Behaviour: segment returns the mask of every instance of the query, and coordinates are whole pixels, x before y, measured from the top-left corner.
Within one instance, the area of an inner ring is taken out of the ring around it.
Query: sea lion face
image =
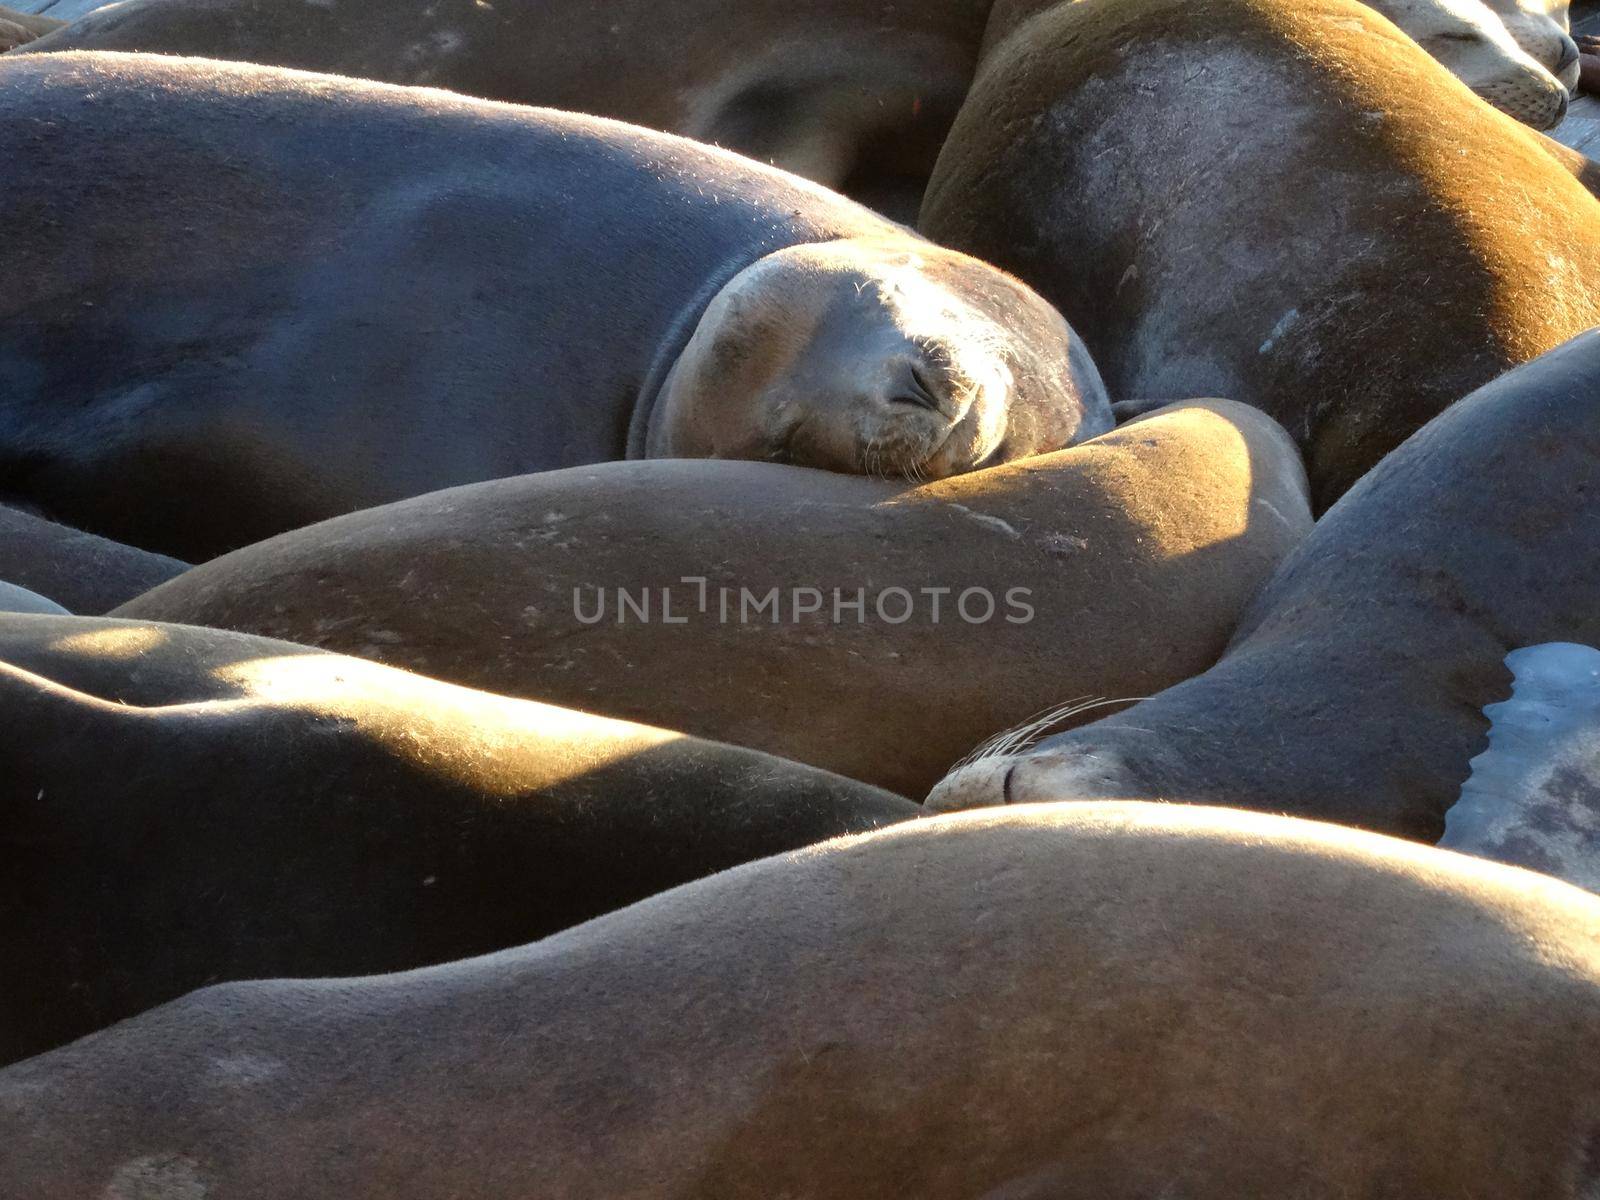
[[[1112,428],[1109,404],[1094,366],[1059,314],[1024,285],[981,262],[931,245],[887,239],[796,246],[769,255],[739,274],[715,297],[664,385],[651,416],[645,449],[648,457],[708,457],[776,461],[842,472],[922,479],[940,478],[1061,447]]]
[[[1115,743],[1099,744],[1067,744],[1053,750],[1043,745],[1025,752],[982,756],[951,771],[928,795],[923,805],[931,812],[950,812],[983,807],[1042,802],[1143,798],[1149,789],[1137,778]]]
[[[994,737],[955,765],[927,796],[923,806],[934,813],[1025,803],[1094,800],[1154,800],[1162,794],[1147,778],[1151,749],[1159,756],[1170,756],[1171,749],[1163,739],[1153,742],[1150,731],[1139,726],[1098,720],[1054,734],[1048,731],[1093,711],[1139,703],[1139,696],[1072,702]]]
[[[1565,10],[1559,16],[1520,8],[1499,12],[1501,20],[1510,35],[1527,56],[1557,79],[1571,95],[1576,93],[1580,66],[1578,49],[1567,28]]]
[[[1565,116],[1569,100],[1568,90],[1555,74],[1520,45],[1503,19],[1478,0],[1375,0],[1373,5],[1486,102],[1535,129],[1550,129]],[[1577,53],[1573,44],[1569,60],[1563,47],[1555,43],[1548,47],[1551,68],[1570,70],[1576,83]],[[1548,17],[1541,20],[1555,27]]]

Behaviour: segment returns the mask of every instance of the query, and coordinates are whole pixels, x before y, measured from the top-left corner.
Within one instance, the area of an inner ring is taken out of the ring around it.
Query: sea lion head
[[[1499,12],[1500,19],[1515,42],[1532,60],[1551,74],[1572,94],[1576,93],[1580,68],[1578,48],[1567,27],[1564,8],[1559,15],[1519,7],[1512,10]]]
[[[1389,19],[1486,102],[1524,124],[1540,130],[1552,128],[1565,117],[1569,101],[1568,89],[1553,71],[1529,54],[1513,35],[1506,22],[1480,0],[1373,0],[1372,6]],[[1556,43],[1548,47],[1551,68],[1569,71],[1576,83],[1577,49],[1572,45],[1569,59],[1565,48]]]
[[[923,806],[934,813],[1022,803],[1094,800],[1156,800],[1160,795],[1139,770],[1144,751],[1151,749],[1149,736],[1139,728],[1096,722],[1058,735],[1039,737],[1041,730],[1097,709],[1134,700],[1079,702],[998,736],[955,765],[927,796]]]
[[[979,260],[905,237],[849,240],[790,247],[768,255],[738,274],[715,296],[668,376],[649,416],[644,452],[649,457],[730,458],[775,461],[842,472],[917,479],[941,478],[1066,446],[1108,430],[1114,423],[1101,379],[1082,345],[1057,312],[1023,284]]]

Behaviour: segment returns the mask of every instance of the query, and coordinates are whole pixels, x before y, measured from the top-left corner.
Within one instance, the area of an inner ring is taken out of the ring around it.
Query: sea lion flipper
[[[1446,834],[1440,846],[1536,869],[1600,891],[1600,649],[1569,643],[1551,643],[1513,651],[1505,660],[1516,676],[1511,698],[1484,709],[1491,720],[1489,749],[1472,760],[1472,773],[1446,818]]]

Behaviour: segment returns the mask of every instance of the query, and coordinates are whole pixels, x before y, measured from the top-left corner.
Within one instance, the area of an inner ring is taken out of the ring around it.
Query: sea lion
[[[0,504],[0,576],[51,598],[73,613],[97,616],[187,570],[190,565],[165,556],[152,554],[52,522],[26,511]]]
[[[1592,332],[1504,376],[1448,409],[1381,463],[1325,515],[1254,600],[1222,661],[1208,672],[1113,716],[1040,742],[1025,753],[985,756],[944,780],[926,802],[935,809],[1065,798],[1178,798],[1315,817],[1436,842],[1488,729],[1483,707],[1506,696],[1512,678],[1503,661],[1508,649],[1561,641],[1600,645],[1600,548],[1594,511],[1600,489],[1600,331]]]
[[[1523,40],[1513,36],[1502,16],[1483,0],[1366,0],[1367,5],[1384,16],[1483,99],[1514,118],[1540,129],[1549,128],[1564,116],[1570,90],[1576,81],[1577,48],[1550,16],[1527,13],[1511,4],[1523,31]],[[985,35],[982,53],[991,52],[1029,18],[1065,0],[996,0]]]
[[[1576,93],[1579,77],[1579,48],[1570,32],[1569,6],[1565,0],[1484,0],[1500,19],[1516,43],[1537,63],[1556,76],[1569,93]]]
[[[980,262],[939,248],[824,189],[711,147],[605,120],[289,71],[152,56],[71,53],[0,59],[0,219],[11,229],[0,319],[0,490],[69,523],[151,550],[198,559],[339,513],[474,480],[625,457],[663,419],[688,422],[707,397],[757,431],[737,440],[743,451],[804,464],[930,477],[1055,449],[1111,427],[1104,388],[1058,314],[1025,286]],[[755,349],[780,377],[749,367]]]
[[[52,600],[37,593],[5,581],[0,581],[0,613],[25,613],[70,615],[69,610]]]
[[[1288,436],[1252,408],[1220,401],[1172,408],[1069,450],[920,486],[760,463],[668,460],[607,464],[454,489],[299,530],[204,565],[119,608],[118,615],[240,629],[353,653],[455,681],[751,746],[919,796],[973,743],[1066,698],[1144,696],[1212,664],[1253,592],[1310,527],[1303,472]]]
[[[28,26],[9,18],[16,15],[5,9],[0,9],[0,53],[4,53],[35,41],[39,35]]]
[[[1577,79],[1578,57],[1576,44],[1553,18],[1519,8],[1513,0],[1363,0],[1387,18],[1483,100],[1513,118],[1539,131],[1555,127],[1565,116]]]
[[[1538,135],[1542,146],[1562,168],[1566,170],[1592,195],[1600,200],[1600,165],[1583,153],[1543,135]]]
[[[971,78],[991,0],[919,0],[914,4],[886,4],[878,0],[635,0],[387,0],[382,4],[309,4],[296,0],[128,0],[89,14],[27,48],[29,52],[67,49],[154,52],[282,66],[401,84],[440,87],[475,97],[607,116],[717,144],[802,174],[912,221],[929,173]]]
[[[65,22],[42,17],[0,6],[0,53],[33,43],[40,37],[65,26]]]
[[[727,871],[522,949],[438,968],[371,979],[240,983],[211,988],[0,1075],[0,1192],[36,1200],[209,1196],[280,1200],[773,1197],[1058,1200],[1233,1199],[1288,1196],[1583,1200],[1600,1182],[1600,898],[1529,872],[1327,825],[1191,806],[1055,805],[921,821]]]
[[[1600,206],[1531,132],[1480,102],[1376,11],[1349,0],[1080,0],[1035,17],[989,56],[939,160],[920,223],[925,234],[1013,269],[1050,298],[1077,327],[1115,397],[1222,395],[1261,406],[1282,421],[1306,451],[1316,507],[1323,511],[1377,461],[1444,407],[1507,369],[1600,322]]]
[[[1446,815],[1446,832],[1439,845],[1540,871],[1600,892],[1600,649],[1567,643],[1555,643],[1516,650],[1505,659],[1515,678],[1513,693],[1484,711],[1491,721],[1488,749],[1471,761],[1472,772],[1457,802]]]
[[[392,669],[263,639],[176,626],[84,618],[0,616],[0,812],[7,857],[0,890],[0,1061],[38,1053],[216,980],[387,972],[523,943],[697,877],[767,855],[917,816],[917,805],[873,788],[757,753],[571,711],[462,689]]]
[[[19,12],[36,18],[58,23],[53,27],[60,27],[81,16],[118,0],[14,0],[7,11]]]

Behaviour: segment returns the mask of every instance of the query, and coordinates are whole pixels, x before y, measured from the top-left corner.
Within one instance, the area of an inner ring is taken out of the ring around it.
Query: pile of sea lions
[[[0,1197],[34,1200],[468,1200],[926,1197],[935,1200],[1600,1198],[1600,166],[1546,138],[1582,82],[1566,10],[1539,0],[603,0],[37,0],[0,20],[0,1048]]]

